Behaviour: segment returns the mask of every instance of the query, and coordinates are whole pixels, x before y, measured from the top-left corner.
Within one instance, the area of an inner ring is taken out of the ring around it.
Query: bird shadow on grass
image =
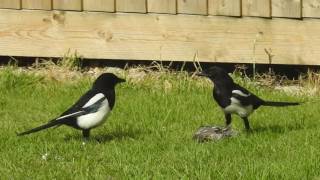
[[[94,139],[101,143],[103,143],[115,140],[116,141],[120,141],[130,139],[135,139],[142,133],[139,131],[113,131],[113,132],[101,135],[95,136]]]
[[[298,124],[293,124],[295,125],[285,126],[275,125],[260,127],[262,126],[258,127],[257,127],[252,130],[252,133],[264,133],[268,132],[282,134],[287,132],[300,130],[306,128],[302,125]]]
[[[130,130],[132,131],[114,131],[106,134],[100,135],[94,135],[90,136],[89,141],[93,142],[95,141],[99,143],[104,143],[115,140],[116,141],[120,141],[130,139],[135,139],[142,133],[139,131],[134,131]],[[75,135],[70,135],[64,138],[67,141],[74,141],[72,140],[79,141],[83,141],[83,137],[81,135],[77,135],[73,134]]]

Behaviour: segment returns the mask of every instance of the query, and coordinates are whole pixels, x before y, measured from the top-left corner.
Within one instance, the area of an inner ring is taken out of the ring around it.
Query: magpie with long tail
[[[231,114],[236,114],[241,117],[244,122],[245,128],[250,131],[250,125],[248,119],[249,115],[255,110],[261,106],[275,106],[279,107],[299,105],[301,103],[295,102],[280,102],[266,101],[258,97],[246,89],[235,83],[225,70],[217,66],[213,66],[196,75],[207,77],[214,83],[213,94],[214,99],[222,109],[225,115],[226,125],[227,128],[230,128],[232,119]]]
[[[115,87],[118,83],[125,82],[125,80],[117,77],[117,76],[111,73],[104,73],[97,78],[93,84],[91,89],[84,94],[78,101],[67,110],[58,117],[50,121],[46,124],[40,126],[24,132],[16,134],[19,136],[26,135],[40,131],[49,128],[54,127],[58,127],[62,125],[66,125],[72,127],[76,129],[82,130],[83,138],[88,139],[90,135],[90,130],[104,123],[107,117],[110,113],[114,106],[115,102]]]

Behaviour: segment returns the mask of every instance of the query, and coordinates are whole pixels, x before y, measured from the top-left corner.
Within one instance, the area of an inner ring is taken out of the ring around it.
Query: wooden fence
[[[19,9],[57,10],[88,11],[119,12],[153,13],[182,14],[209,15],[238,16],[278,17],[296,18],[309,17],[320,18],[320,0],[0,0],[0,8]]]
[[[192,61],[195,57],[205,62],[262,63],[289,64],[301,64],[320,65],[320,18],[320,0],[315,0],[0,0],[0,55],[48,57],[60,57],[69,50],[76,51],[85,58],[107,59],[187,61]]]

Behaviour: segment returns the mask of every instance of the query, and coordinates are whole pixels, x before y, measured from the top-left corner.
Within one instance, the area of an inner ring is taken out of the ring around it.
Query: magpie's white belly
[[[102,102],[102,106],[97,110],[97,112],[92,113],[80,116],[77,119],[77,123],[80,128],[86,129],[90,129],[98,126],[105,122],[105,121],[111,110],[107,99],[106,99]]]
[[[233,97],[231,99],[231,104],[223,109],[224,112],[230,114],[237,114],[241,117],[246,117],[250,115],[253,111],[253,107],[252,105],[246,106],[241,105],[240,101],[237,99]]]

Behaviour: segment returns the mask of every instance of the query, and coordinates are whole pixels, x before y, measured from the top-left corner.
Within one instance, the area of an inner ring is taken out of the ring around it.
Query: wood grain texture
[[[242,16],[248,16],[265,17],[271,17],[271,0],[242,0]]]
[[[177,4],[176,0],[149,0],[147,1],[148,7],[148,12],[159,13],[175,14],[177,13],[176,4]]]
[[[301,18],[302,16],[302,4],[301,0],[273,0],[272,3],[272,16],[275,17],[280,17],[297,18]]]
[[[116,3],[116,11],[121,12],[131,12],[146,13],[147,11],[147,1],[145,0],[117,0]]]
[[[111,12],[115,12],[115,0],[83,0],[83,9],[87,11],[100,11]]]
[[[209,10],[209,14],[211,15],[215,15],[232,16],[240,16],[242,15],[241,4],[241,0],[209,0],[208,2]]]
[[[320,0],[303,0],[303,8],[302,13],[303,11],[303,17],[309,17],[320,18]]]
[[[53,0],[53,9],[62,10],[68,10],[81,11],[82,9],[82,0]]]
[[[50,11],[0,10],[0,55],[44,57],[61,57],[69,50],[76,51],[85,58],[104,59],[160,60],[179,61],[192,61],[197,51],[199,61],[208,62],[252,63],[254,41],[256,46],[255,57],[257,63],[268,63],[268,57],[263,49],[271,48],[274,55],[273,64],[299,64],[320,65],[320,20],[306,19],[302,21],[280,18],[267,19],[259,18],[241,18],[194,16],[182,15],[172,16],[157,14],[139,14],[99,13],[63,11]]]
[[[177,11],[178,13],[187,14],[194,14],[207,15],[208,13],[207,0],[177,0]]]
[[[16,9],[20,9],[21,7],[21,1],[19,0],[0,0],[0,8]]]
[[[25,9],[34,9],[47,10],[51,10],[52,8],[52,1],[50,0],[22,0],[22,8]]]

